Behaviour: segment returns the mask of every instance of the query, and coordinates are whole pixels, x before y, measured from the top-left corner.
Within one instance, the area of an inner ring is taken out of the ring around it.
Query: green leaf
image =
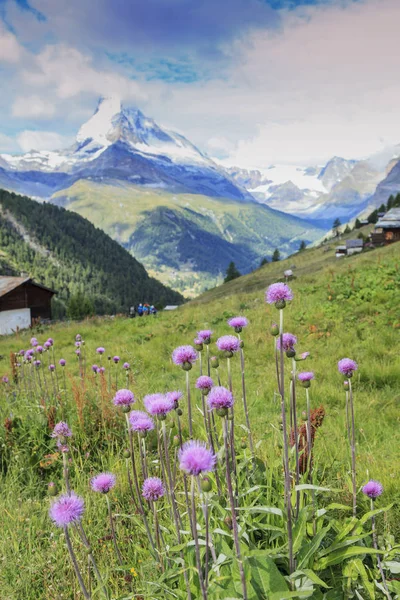
[[[314,570],[320,571],[330,566],[341,563],[342,561],[352,557],[362,555],[369,554],[373,555],[382,553],[378,550],[372,549],[360,546],[352,546],[347,548],[343,548],[325,557],[318,560],[314,565]]]
[[[302,572],[314,583],[320,586],[321,587],[328,589],[331,587],[326,584],[326,583],[319,578],[313,570],[309,569],[302,569]]]
[[[342,541],[335,543],[335,542],[329,547],[322,550],[318,553],[318,559],[323,557],[342,548],[353,545],[356,543],[369,536],[369,533],[365,533],[364,535],[358,536],[352,536]]]
[[[283,517],[283,513],[281,509],[275,507],[255,506],[256,507],[237,508],[238,511],[245,511],[251,513],[264,513],[273,514],[278,516]]]
[[[299,552],[297,558],[297,565],[298,569],[305,569],[303,568],[312,564],[311,558],[312,559],[314,555],[319,549],[322,541],[330,529],[330,525],[329,525],[323,529],[315,535],[313,539],[307,544],[302,547]]]
[[[320,491],[325,491],[330,492],[335,491],[341,491],[339,490],[334,490],[330,488],[322,487],[310,484],[300,484],[295,486],[295,491],[311,490]]]
[[[368,575],[363,563],[360,559],[354,559],[350,562],[353,564],[354,568],[360,577],[364,588],[367,592],[371,600],[375,600],[374,586],[369,580]]]
[[[379,509],[377,509],[370,511],[364,515],[363,516],[359,521],[362,525],[363,524],[373,516],[377,515],[383,512],[386,512],[392,508],[393,504],[391,504],[386,507]]]
[[[306,536],[306,526],[308,514],[308,506],[302,508],[300,512],[294,527],[293,530],[293,552],[297,553],[301,546],[303,541]]]
[[[250,570],[251,577],[250,581],[253,589],[258,594],[257,598],[269,598],[272,592],[282,593],[288,591],[288,587],[284,577],[280,572],[272,559],[268,556],[264,556],[263,558],[249,557],[246,562]]]

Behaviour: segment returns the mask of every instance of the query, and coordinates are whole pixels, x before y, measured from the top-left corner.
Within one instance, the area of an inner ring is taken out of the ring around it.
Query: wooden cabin
[[[40,284],[35,282],[29,277],[16,277],[0,276],[0,335],[10,334],[19,329],[29,328],[35,319],[51,320],[51,299],[56,292]]]
[[[371,234],[371,241],[373,245],[389,244],[393,242],[400,241],[400,208],[392,208],[377,222],[373,231]]]

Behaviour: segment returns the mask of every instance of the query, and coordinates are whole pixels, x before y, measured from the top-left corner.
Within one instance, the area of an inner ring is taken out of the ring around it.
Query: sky
[[[335,155],[351,158],[363,158],[400,141],[400,79],[398,75],[398,33],[400,29],[400,0],[0,0],[0,152],[11,153],[64,148],[72,144],[79,126],[94,113],[99,96],[118,95],[125,105],[136,106],[161,125],[184,135],[204,152],[225,164],[248,168],[262,168],[274,164],[321,165]]]

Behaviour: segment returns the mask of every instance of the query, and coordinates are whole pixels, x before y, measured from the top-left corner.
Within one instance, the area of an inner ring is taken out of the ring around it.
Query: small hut
[[[400,241],[400,208],[391,208],[376,224],[374,230],[371,235],[371,241],[374,245],[389,244],[393,242]]]
[[[29,277],[16,277],[0,276],[0,335],[10,334],[19,329],[28,328],[35,319],[51,320],[51,299],[56,292],[40,284],[35,282]]]

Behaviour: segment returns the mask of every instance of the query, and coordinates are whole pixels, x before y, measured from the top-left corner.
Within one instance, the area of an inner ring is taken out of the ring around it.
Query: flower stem
[[[231,509],[232,517],[233,535],[236,554],[239,568],[242,590],[243,596],[243,600],[247,600],[247,588],[239,541],[237,519],[234,495],[233,493],[230,469],[229,460],[229,447],[228,438],[229,434],[228,429],[228,422],[226,417],[223,418],[223,427],[225,451],[226,475],[228,494]]]
[[[70,494],[69,474],[69,470],[67,462],[67,454],[66,452],[62,452],[63,460],[63,475],[65,483],[67,493]]]
[[[90,544],[83,527],[79,520],[77,527],[78,531],[83,542],[85,546],[88,550],[88,556],[91,563],[96,577],[100,585],[107,600],[110,598],[109,593],[103,581],[97,566],[97,564],[91,550]]]
[[[110,523],[111,532],[113,541],[114,547],[118,561],[121,567],[123,564],[123,560],[120,551],[118,547],[115,530],[114,526],[112,513],[111,506],[108,495],[106,493],[106,498]]]
[[[391,596],[387,587],[386,579],[384,573],[381,561],[380,553],[377,556],[377,561],[382,580],[382,584],[384,588],[386,597],[387,596],[388,600],[392,600]],[[375,550],[378,550],[378,547],[376,531],[375,515],[372,515],[371,521],[372,523],[372,531],[373,545]],[[374,500],[371,498],[370,502],[371,506],[371,511],[373,511],[375,507],[374,506]]]
[[[74,569],[85,600],[91,600],[91,596],[87,590],[80,571],[72,546],[67,527],[64,527],[64,530],[66,541],[67,546]]]
[[[250,450],[254,457],[254,448],[253,439],[251,431],[248,408],[247,403],[246,389],[245,378],[245,363],[244,352],[243,348],[240,348],[241,367],[242,389],[242,396],[245,415],[247,430],[248,428],[248,435]]]
[[[280,339],[280,384],[281,406],[284,454],[284,466],[285,500],[287,515],[288,551],[289,549],[289,569],[290,575],[294,572],[293,547],[292,518],[292,512],[290,486],[289,458],[287,433],[286,414],[285,401],[284,378],[284,366],[283,343],[283,309],[280,309],[280,329],[279,333]]]
[[[351,464],[352,484],[353,506],[353,516],[356,516],[357,504],[356,493],[357,495],[356,480],[356,452],[355,429],[355,421],[354,408],[352,388],[351,380],[349,377],[349,404],[351,420],[351,438],[350,442],[351,446]]]
[[[168,447],[167,434],[165,420],[162,420],[162,433],[164,445],[164,452],[165,462],[167,470],[168,481],[169,487],[169,494],[171,501],[173,512],[175,524],[178,531],[182,526],[176,504],[176,501],[174,489],[172,477],[171,468],[168,451]]]
[[[187,398],[188,412],[189,430],[189,434],[191,439],[193,438],[192,419],[191,401],[190,392],[190,386],[189,371],[186,371],[186,388]]]
[[[295,444],[295,480],[297,486],[300,478],[299,461],[299,447],[297,418],[296,395],[296,362],[293,357],[292,362],[292,374],[293,378],[291,384],[291,402],[293,418],[293,429]],[[300,493],[298,490],[296,493],[296,517],[298,516],[300,503]]]
[[[193,523],[192,528],[195,545],[196,566],[197,566],[198,573],[203,600],[207,600],[207,593],[204,582],[201,564],[199,543],[197,531],[196,509],[195,496],[195,478],[196,477],[192,476],[191,481],[191,497],[192,519]]]

